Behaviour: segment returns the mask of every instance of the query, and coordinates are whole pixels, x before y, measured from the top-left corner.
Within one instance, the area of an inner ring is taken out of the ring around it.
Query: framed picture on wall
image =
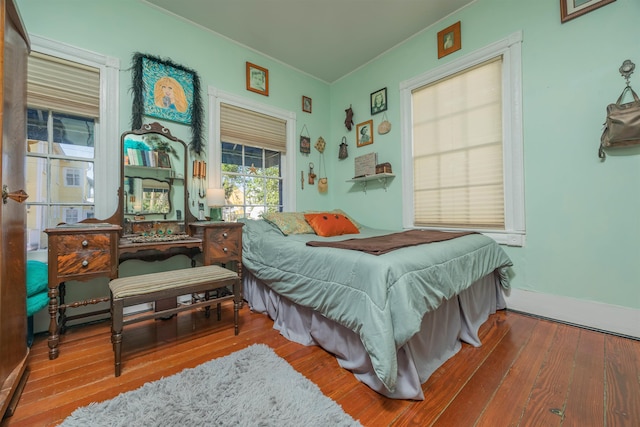
[[[561,22],[563,23],[570,20],[615,1],[616,0],[560,0],[561,18]]]
[[[387,87],[374,92],[370,94],[370,106],[371,116],[376,114],[387,110]]]
[[[258,93],[265,96],[269,96],[269,73],[268,69],[259,66],[246,61],[246,89],[253,92]]]
[[[438,58],[441,58],[454,52],[461,49],[461,22],[459,21],[437,33],[437,44]]]
[[[309,113],[313,112],[312,111],[312,99],[308,97],[304,96],[302,96],[302,111]]]
[[[373,142],[373,120],[369,120],[364,122],[357,124],[356,129],[356,137],[357,147],[360,147],[374,143]]]

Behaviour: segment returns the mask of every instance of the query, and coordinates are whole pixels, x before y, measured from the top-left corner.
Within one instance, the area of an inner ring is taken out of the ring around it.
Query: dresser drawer
[[[97,251],[86,250],[72,253],[59,254],[57,258],[58,262],[58,276],[62,277],[64,276],[100,273],[109,273],[111,270],[111,264],[112,258],[109,250]]]
[[[206,257],[210,260],[238,259],[241,253],[241,229],[218,228],[216,229],[206,229]]]
[[[111,243],[111,234],[79,234],[75,235],[62,235],[57,238],[58,246],[58,253],[61,254],[83,251],[109,251]]]

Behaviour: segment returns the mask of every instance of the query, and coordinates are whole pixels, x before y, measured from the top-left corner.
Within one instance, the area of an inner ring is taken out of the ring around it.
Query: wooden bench
[[[111,299],[110,309],[112,322],[111,335],[115,359],[115,377],[121,376],[121,350],[123,326],[129,324],[151,319],[170,316],[179,312],[205,306],[209,315],[209,307],[214,304],[218,304],[218,317],[220,318],[220,303],[225,300],[234,299],[234,319],[235,335],[239,333],[238,320],[238,312],[241,305],[241,293],[239,277],[237,273],[216,265],[205,266],[112,279],[109,284]],[[165,309],[125,317],[123,313],[125,307],[152,302],[164,299],[199,293],[204,293],[206,298],[191,303]],[[212,299],[210,292],[218,290],[227,286],[232,286],[232,294],[217,292]]]

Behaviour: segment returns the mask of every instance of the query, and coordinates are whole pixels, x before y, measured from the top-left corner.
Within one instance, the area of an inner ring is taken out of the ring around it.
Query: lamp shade
[[[220,188],[210,188],[206,190],[206,195],[207,205],[210,207],[219,207],[225,205],[225,194],[224,189]]]

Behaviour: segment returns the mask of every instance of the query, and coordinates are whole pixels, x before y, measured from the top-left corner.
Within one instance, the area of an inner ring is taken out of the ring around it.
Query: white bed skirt
[[[398,377],[395,391],[389,391],[376,376],[368,356],[358,335],[350,330],[309,308],[298,305],[278,294],[245,269],[243,273],[244,295],[252,311],[267,314],[274,320],[274,328],[289,340],[305,345],[318,345],[336,356],[339,365],[350,371],[362,382],[377,392],[390,398],[399,399],[424,400],[421,384],[425,382],[437,368],[460,350],[462,341],[477,347],[481,345],[478,335],[479,327],[487,320],[489,315],[506,306],[501,287],[494,274],[487,275],[476,282],[457,297],[447,301],[433,312],[427,313],[423,319],[420,331],[398,350]]]

